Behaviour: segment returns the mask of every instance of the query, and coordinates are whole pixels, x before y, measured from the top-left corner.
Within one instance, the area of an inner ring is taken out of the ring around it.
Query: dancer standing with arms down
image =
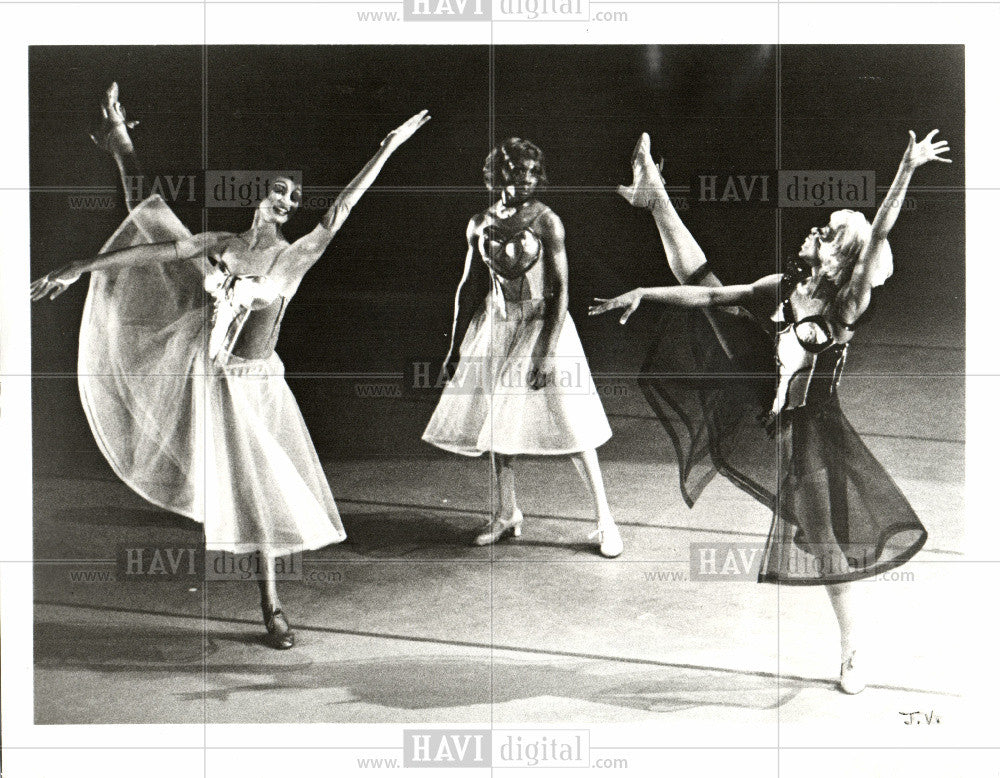
[[[633,185],[619,191],[633,206],[647,208],[653,213],[672,273],[683,286],[633,290],[610,300],[598,299],[590,314],[622,309],[622,325],[644,300],[687,309],[689,315],[674,318],[662,342],[671,342],[660,370],[679,375],[677,381],[652,381],[656,409],[682,406],[684,393],[698,395],[698,422],[704,434],[693,434],[691,451],[679,451],[686,497],[693,459],[710,458],[712,466],[774,508],[774,517],[763,557],[760,580],[779,584],[825,584],[841,631],[841,690],[852,695],[865,689],[862,643],[851,582],[902,565],[921,549],[928,535],[906,499],[843,415],[838,402],[837,387],[851,337],[869,305],[872,289],[884,283],[893,271],[887,237],[898,216],[910,180],[916,168],[930,161],[951,162],[941,156],[949,151],[946,141],[933,141],[937,129],[918,143],[913,131],[896,176],[871,225],[858,211],[834,211],[827,225],[812,229],[799,250],[797,267],[746,285],[722,286],[671,203],[649,151],[649,138],[644,133],[633,154]],[[774,369],[759,347],[768,321],[752,311],[767,311],[777,331],[771,352],[777,367],[776,387],[761,419],[776,439],[761,434],[760,425],[746,422],[760,411],[752,391],[741,393],[727,375],[744,373],[746,384]],[[754,467],[743,462],[755,456],[758,463],[775,463],[777,470],[769,484],[748,476]],[[659,413],[670,431],[673,424],[669,414]]]
[[[213,232],[192,235],[158,195],[135,203],[131,196],[139,169],[115,83],[110,85],[102,106],[103,122],[93,140],[113,156],[119,168],[130,214],[95,259],[71,262],[31,284],[31,299],[55,298],[85,273],[92,274],[80,335],[79,382],[83,406],[99,447],[116,473],[136,492],[155,505],[204,523],[207,549],[256,555],[262,612],[271,647],[289,649],[295,641],[276,591],[276,561],[278,557],[343,541],[346,535],[328,483],[274,347],[283,315],[306,272],[312,267],[393,152],[430,118],[424,110],[393,131],[312,231],[290,245],[279,230],[301,203],[301,183],[278,176],[256,209],[250,229],[240,234]]]
[[[510,534],[520,536],[523,516],[516,500],[513,461],[517,455],[569,455],[589,490],[598,527],[589,537],[598,539],[600,551],[606,557],[617,557],[624,548],[607,500],[596,451],[612,434],[595,389],[578,334],[568,312],[568,266],[562,221],[535,196],[546,180],[543,152],[530,141],[510,137],[490,152],[484,167],[485,187],[501,193],[498,202],[471,219],[467,228],[468,248],[462,278],[456,293],[451,342],[444,368],[451,377],[422,438],[441,449],[472,457],[490,452],[500,503],[487,528],[474,540],[477,545],[491,544]],[[455,338],[468,321],[457,365],[451,363]]]

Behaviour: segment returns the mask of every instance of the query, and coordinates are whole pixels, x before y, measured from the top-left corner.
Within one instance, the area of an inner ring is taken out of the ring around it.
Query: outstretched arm
[[[334,203],[321,219],[319,225],[311,232],[294,243],[289,250],[300,252],[310,265],[316,261],[346,220],[355,205],[374,182],[391,155],[422,126],[430,120],[428,112],[424,110],[409,119],[387,135],[382,142],[378,151],[337,197]]]
[[[624,325],[644,300],[685,308],[700,308],[734,306],[746,304],[758,299],[765,300],[773,300],[783,277],[779,274],[774,274],[760,279],[752,284],[723,286],[687,286],[644,288],[638,288],[612,299],[595,298],[595,305],[590,306],[589,315],[598,315],[614,310],[623,309],[624,313],[620,316],[620,323]]]
[[[99,255],[91,259],[74,261],[32,282],[30,290],[32,300],[37,301],[47,296],[54,300],[85,273],[118,268],[163,263],[181,259],[192,259],[214,253],[220,245],[232,236],[227,233],[201,233],[178,241],[137,245]]]
[[[931,161],[952,162],[940,156],[950,151],[947,141],[932,141],[938,132],[936,128],[918,143],[914,131],[910,131],[908,145],[891,186],[878,210],[872,225],[872,236],[855,265],[851,279],[838,301],[840,319],[850,322],[856,321],[868,307],[874,274],[878,268],[880,257],[885,248],[888,235],[895,223],[901,210],[909,183],[916,168]]]

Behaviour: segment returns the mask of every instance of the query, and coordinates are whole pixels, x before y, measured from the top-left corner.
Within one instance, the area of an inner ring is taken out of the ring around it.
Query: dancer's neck
[[[252,250],[259,249],[266,249],[281,240],[281,235],[276,224],[274,222],[264,219],[258,210],[254,215],[253,222],[249,230],[243,233],[242,236]]]
[[[533,198],[511,202],[507,202],[502,198],[494,204],[492,211],[496,217],[502,219],[508,219],[518,215],[527,213],[531,210],[530,206],[538,201]]]

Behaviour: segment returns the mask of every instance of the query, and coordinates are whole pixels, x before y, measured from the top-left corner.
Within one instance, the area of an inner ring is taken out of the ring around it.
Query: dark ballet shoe
[[[284,650],[293,648],[295,644],[295,637],[281,608],[274,609],[262,600],[261,605],[264,623],[267,633],[267,642],[273,649]]]

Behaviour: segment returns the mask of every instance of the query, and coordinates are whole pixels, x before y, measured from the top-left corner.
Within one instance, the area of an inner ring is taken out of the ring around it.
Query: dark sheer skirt
[[[667,312],[661,323],[661,334],[648,352],[638,383],[671,439],[677,455],[682,496],[690,507],[718,472],[773,511],[774,517],[764,550],[759,581],[789,584],[829,584],[869,577],[903,564],[923,546],[928,533],[899,489],[841,412],[835,391],[801,408],[784,412],[769,426],[764,425],[775,391],[774,336],[748,313],[733,314],[723,311],[684,310]]]

